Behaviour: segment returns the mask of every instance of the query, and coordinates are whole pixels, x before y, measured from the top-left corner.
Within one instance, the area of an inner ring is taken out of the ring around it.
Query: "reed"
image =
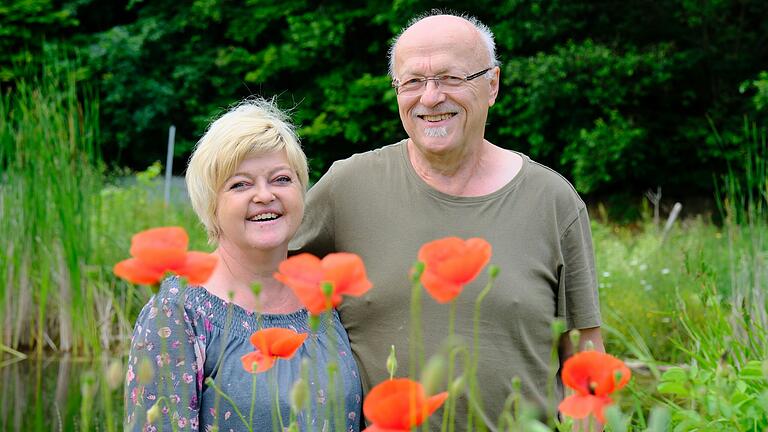
[[[93,311],[88,301],[92,288],[82,277],[83,267],[92,254],[90,237],[94,234],[89,214],[97,202],[101,181],[97,143],[98,131],[98,105],[91,89],[80,81],[75,61],[51,53],[40,72],[31,78],[17,81],[12,88],[4,89],[0,111],[0,163],[3,173],[0,195],[0,229],[4,234],[0,240],[0,246],[7,254],[0,268],[0,310],[14,312],[4,314],[2,343],[12,348],[31,347],[39,354],[46,348],[92,354],[97,350]]]

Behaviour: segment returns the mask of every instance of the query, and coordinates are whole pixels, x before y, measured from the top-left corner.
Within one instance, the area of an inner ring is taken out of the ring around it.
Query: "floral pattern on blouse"
[[[141,311],[133,332],[126,376],[126,406],[125,429],[132,431],[213,431],[247,431],[246,423],[255,431],[272,431],[273,417],[287,429],[291,416],[288,395],[295,381],[302,376],[302,361],[310,366],[303,374],[308,379],[311,396],[307,408],[295,416],[301,431],[325,431],[340,430],[359,432],[361,421],[362,391],[357,367],[351,352],[347,335],[336,313],[324,315],[316,334],[310,331],[307,311],[303,309],[289,314],[261,314],[251,313],[210,293],[203,287],[181,287],[178,278],[168,278]],[[311,334],[291,360],[278,360],[273,368],[261,374],[250,374],[243,369],[240,357],[254,350],[248,339],[258,328],[281,327]],[[147,421],[147,411],[158,403],[159,416],[151,423]],[[333,385],[329,385],[329,367],[336,364]],[[275,409],[275,386],[278,390],[279,414]],[[207,378],[212,379],[216,388],[207,384]],[[334,426],[343,422],[343,429]]]

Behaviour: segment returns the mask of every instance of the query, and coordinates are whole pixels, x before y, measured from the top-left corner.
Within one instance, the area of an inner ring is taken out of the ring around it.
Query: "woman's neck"
[[[258,250],[244,251],[239,248],[225,245],[220,245],[213,253],[220,261],[210,279],[204,286],[211,293],[225,300],[230,301],[248,311],[257,311],[263,313],[289,313],[300,309],[302,305],[291,289],[274,279],[273,274],[278,270],[278,266],[287,257],[287,250],[263,251]],[[260,296],[256,296],[254,287],[260,285]]]

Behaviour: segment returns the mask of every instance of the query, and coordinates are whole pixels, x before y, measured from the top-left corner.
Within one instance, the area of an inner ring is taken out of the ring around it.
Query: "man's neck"
[[[409,138],[407,145],[409,159],[416,172],[428,185],[441,192],[455,196],[479,196],[486,195],[495,191],[502,187],[514,177],[520,169],[522,161],[519,155],[500,148],[484,140],[475,146],[466,148],[459,152],[440,155],[421,153]]]

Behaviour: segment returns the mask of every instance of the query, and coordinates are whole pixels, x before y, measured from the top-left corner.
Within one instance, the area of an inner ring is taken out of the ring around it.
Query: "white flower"
[[[660,271],[662,272],[660,273],[665,275],[670,273],[670,269],[666,268],[664,268]]]

